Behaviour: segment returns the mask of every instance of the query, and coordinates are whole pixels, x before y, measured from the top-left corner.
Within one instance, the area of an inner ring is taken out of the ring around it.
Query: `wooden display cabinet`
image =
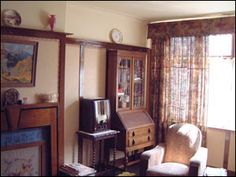
[[[107,53],[107,96],[110,100],[111,108],[111,124],[112,128],[120,131],[118,138],[117,148],[125,152],[125,163],[124,165],[126,169],[128,161],[128,154],[137,150],[143,149],[155,145],[155,127],[154,123],[152,119],[149,115],[146,108],[146,96],[147,74],[147,58],[145,52],[136,52],[120,50],[108,50]]]

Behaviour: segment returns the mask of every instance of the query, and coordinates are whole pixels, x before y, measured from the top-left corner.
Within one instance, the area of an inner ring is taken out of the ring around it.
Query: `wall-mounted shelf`
[[[50,31],[35,29],[23,28],[17,27],[1,26],[1,35],[10,35],[27,36],[36,37],[49,38],[53,39],[64,38],[68,35],[72,35],[74,33],[70,33],[60,32]]]

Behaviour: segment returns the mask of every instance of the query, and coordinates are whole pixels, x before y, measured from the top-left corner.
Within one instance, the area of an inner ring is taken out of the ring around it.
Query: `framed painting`
[[[34,143],[21,145],[12,146],[12,147],[1,148],[1,176],[40,176],[44,175],[43,163],[43,159],[44,147],[44,143],[40,142],[36,142],[38,143]]]
[[[1,41],[1,86],[4,87],[31,87],[35,86],[36,65],[37,55],[38,46],[38,42],[34,41],[21,40],[17,40],[8,38],[2,38]]]

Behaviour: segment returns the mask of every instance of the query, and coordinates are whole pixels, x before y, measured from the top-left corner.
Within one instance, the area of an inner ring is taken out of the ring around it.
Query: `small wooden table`
[[[78,136],[79,149],[78,154],[78,159],[81,164],[82,162],[83,144],[83,139],[85,138],[91,140],[92,140],[92,149],[93,153],[92,168],[96,169],[95,168],[96,153],[95,148],[96,142],[99,142],[100,147],[99,158],[99,164],[101,164],[101,158],[102,144],[104,144],[104,141],[107,140],[114,140],[113,149],[113,167],[115,167],[116,146],[117,140],[117,136],[119,132],[119,131],[109,129],[109,130],[104,131],[96,133],[90,133],[82,131],[79,131],[77,132]],[[106,153],[106,155],[107,165],[109,162],[109,153]],[[105,148],[105,152],[109,152],[109,148]]]

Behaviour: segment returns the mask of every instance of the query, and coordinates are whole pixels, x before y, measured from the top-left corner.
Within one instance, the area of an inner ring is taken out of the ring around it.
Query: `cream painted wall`
[[[66,47],[66,55],[65,76],[65,121],[64,119],[65,125],[65,134],[64,139],[65,137],[65,143],[64,148],[65,146],[64,154],[65,152],[65,163],[77,162],[78,160],[78,146],[76,132],[79,128],[79,64],[80,46],[67,44]]]
[[[56,20],[55,31],[64,31],[65,29],[65,13],[66,1],[1,1],[1,11],[4,9],[13,9],[17,11],[21,16],[21,23],[20,27],[31,28],[38,29],[49,30],[48,23],[48,14],[55,14],[56,16]]]
[[[67,2],[66,11],[66,31],[71,32],[77,37],[87,39],[91,39],[100,41],[111,42],[109,35],[112,28],[118,28],[123,34],[123,44],[133,45],[146,47],[146,41],[147,23],[143,21],[136,20],[136,19],[104,11],[101,11],[81,6],[76,6]]]
[[[79,73],[79,66],[80,46],[76,45],[66,44],[66,55],[65,78],[65,146],[65,163],[77,162],[78,158],[78,144],[77,139],[76,132],[79,128],[79,93],[80,89],[79,86],[80,82]],[[84,92],[83,97],[105,97],[105,86],[106,68],[105,70],[106,62],[106,53],[105,49],[99,48],[94,48],[86,47],[84,51]],[[84,164],[90,164],[91,159],[87,158],[88,155],[92,157],[91,148],[91,143],[85,140],[84,147],[86,150],[83,154]]]
[[[24,96],[28,98],[28,103],[36,103],[41,101],[38,98],[38,94],[45,93],[58,93],[58,77],[59,45],[58,40],[45,39],[37,38],[22,37],[16,36],[7,36],[7,38],[24,40],[37,41],[38,43],[38,52],[36,66],[36,75],[35,86],[33,87],[14,87],[19,91],[21,100]],[[1,93],[3,93],[7,88],[1,88]]]
[[[84,86],[83,90],[84,90],[83,96],[86,97],[105,97],[106,68],[106,50],[101,48],[95,48],[85,47],[84,54]]]

